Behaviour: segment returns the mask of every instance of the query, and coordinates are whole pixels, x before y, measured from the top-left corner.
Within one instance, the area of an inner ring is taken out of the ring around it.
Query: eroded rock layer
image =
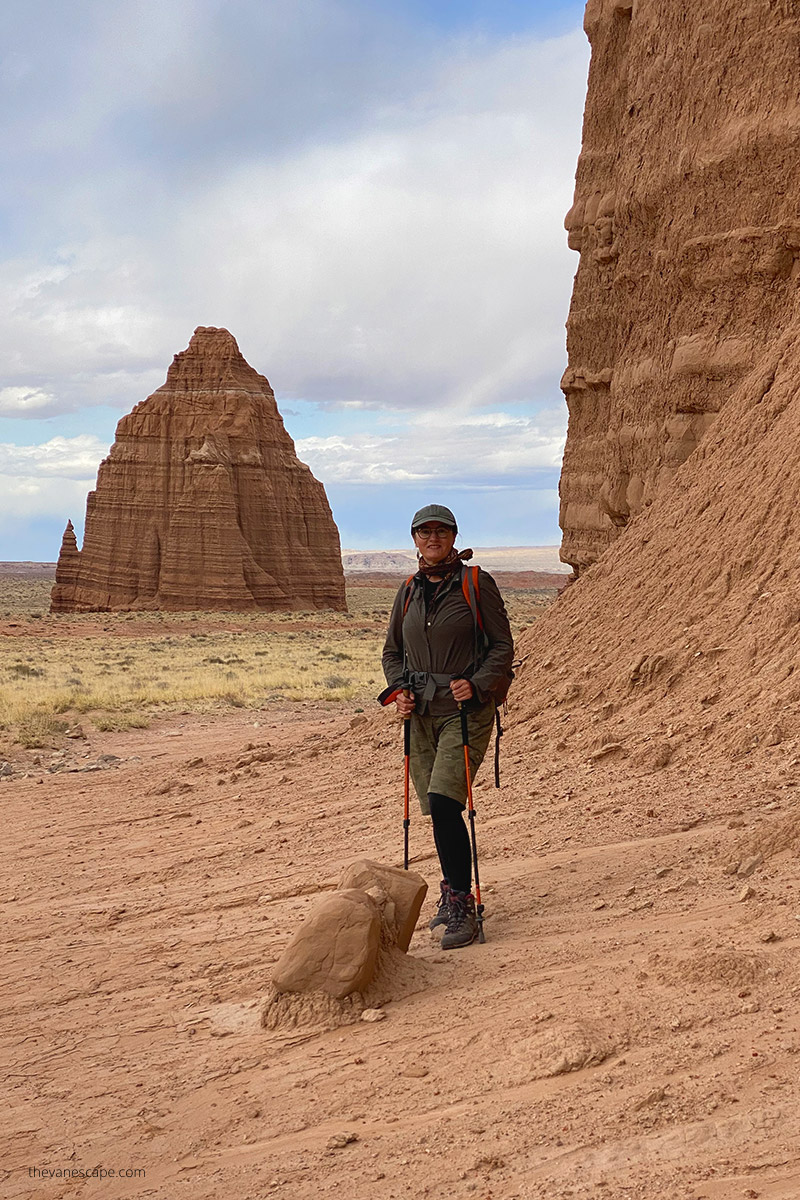
[[[549,742],[591,771],[607,761],[627,762],[634,805],[637,776],[680,761],[697,764],[696,792],[702,796],[701,774],[716,757],[752,761],[753,756],[786,754],[785,775],[793,781],[800,739],[800,534],[796,501],[800,471],[800,296],[784,333],[759,359],[721,411],[713,429],[631,528],[524,633],[516,649],[525,663],[512,690],[514,719],[531,731],[537,747]]]
[[[135,609],[346,609],[339,537],[322,485],[296,457],[294,443],[284,427],[269,382],[245,362],[233,337],[226,329],[197,328],[187,350],[175,356],[164,385],[119,422],[114,445],[99,469],[96,489],[88,495],[84,544],[79,552],[70,522],[64,536],[52,597],[52,611]]]
[[[574,204],[566,218],[570,246],[581,252],[568,323],[569,365],[562,382],[569,409],[569,429],[561,483],[562,558],[579,572],[597,559],[632,518],[651,502],[701,441],[748,372],[787,327],[795,300],[800,250],[800,105],[798,101],[800,6],[793,0],[721,0],[711,7],[686,0],[589,0],[584,18],[592,55]]]

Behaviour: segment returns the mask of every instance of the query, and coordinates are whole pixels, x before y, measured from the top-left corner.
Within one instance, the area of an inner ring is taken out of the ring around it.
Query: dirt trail
[[[552,750],[533,756],[512,727],[504,739],[503,788],[496,793],[487,774],[476,787],[487,943],[445,955],[425,929],[412,942],[423,989],[387,1004],[385,1021],[330,1030],[263,1031],[258,1022],[271,968],[318,890],[332,886],[342,865],[358,853],[397,862],[402,843],[398,802],[398,732],[387,713],[361,718],[307,705],[217,719],[180,717],[142,732],[96,735],[70,752],[56,773],[34,767],[27,778],[0,781],[7,849],[0,899],[8,936],[2,963],[2,1051],[6,1093],[2,1161],[5,1195],[49,1197],[318,1197],[474,1196],[489,1200],[591,1196],[726,1200],[800,1195],[800,1108],[796,1096],[800,934],[797,860],[796,767],[789,745],[776,746],[754,765],[719,760],[700,781],[676,766],[648,776],[607,758],[594,765]],[[141,1169],[146,1178],[70,1180],[30,1177],[31,1169]],[[411,828],[415,864],[434,888],[438,878],[427,829],[419,819]],[[747,878],[725,873],[759,849],[765,858]],[[94,773],[69,770],[117,754],[120,764]]]

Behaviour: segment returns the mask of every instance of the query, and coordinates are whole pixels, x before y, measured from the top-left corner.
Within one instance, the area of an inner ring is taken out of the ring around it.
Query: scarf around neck
[[[434,565],[428,564],[418,550],[418,569],[425,577],[440,576],[444,579],[448,577],[461,567],[462,563],[473,557],[473,550],[469,548],[459,551],[453,548],[447,558]]]

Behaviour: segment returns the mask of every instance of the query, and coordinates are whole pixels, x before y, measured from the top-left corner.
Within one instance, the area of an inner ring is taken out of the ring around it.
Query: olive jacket
[[[477,664],[475,618],[462,589],[462,572],[456,571],[443,582],[426,612],[424,578],[420,572],[413,577],[407,611],[403,613],[407,592],[405,583],[400,587],[393,606],[382,658],[383,670],[389,687],[408,686],[409,680],[415,695],[417,712],[441,715],[456,712],[459,708],[449,689],[449,680],[459,677],[470,678],[478,700],[483,703],[491,699],[493,691],[507,676],[513,659],[513,640],[503,600],[492,576],[480,569],[479,574],[480,609],[485,637],[480,637]]]

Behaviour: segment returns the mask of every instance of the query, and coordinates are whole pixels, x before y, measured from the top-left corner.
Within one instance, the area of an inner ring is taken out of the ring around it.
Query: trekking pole
[[[409,870],[409,829],[410,825],[409,804],[410,758],[410,737],[411,725],[410,716],[405,716],[404,721],[404,818],[403,822],[404,834],[404,869]],[[407,698],[410,693],[408,689],[404,689],[403,693]]]
[[[468,715],[463,703],[459,703],[464,754],[468,802],[468,807],[475,886],[476,912],[478,923],[478,943],[485,943],[485,936],[483,926],[483,916],[484,908],[481,899],[478,864],[477,844],[475,830],[475,811],[473,801],[470,764],[469,759],[469,744]]]

